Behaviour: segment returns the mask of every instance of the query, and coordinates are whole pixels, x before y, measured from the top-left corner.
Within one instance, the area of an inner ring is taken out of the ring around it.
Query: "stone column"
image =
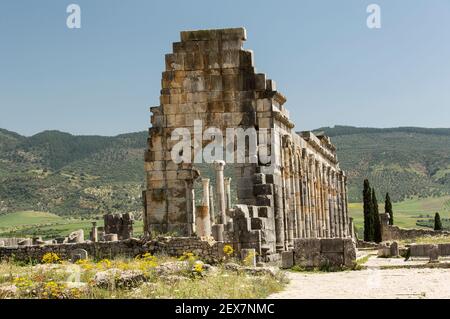
[[[196,232],[199,237],[207,237],[211,236],[211,225],[209,211],[209,179],[202,179],[203,193],[202,201],[202,205],[197,207],[196,216]]]
[[[96,242],[98,241],[98,233],[97,222],[95,221],[92,222],[91,240],[91,241]]]
[[[291,182],[290,184],[291,176],[290,153],[289,147],[291,142],[289,137],[285,135],[283,138],[282,158],[283,162],[282,175],[283,190],[284,190],[283,194],[285,222],[286,237],[285,240],[285,247],[293,246],[294,229],[293,228],[293,216],[292,211]]]
[[[311,237],[316,238],[318,237],[317,232],[317,213],[316,208],[315,189],[315,185],[314,164],[314,159],[312,154],[308,157],[309,171],[308,177],[309,183],[308,187],[310,196],[310,206],[311,228]]]
[[[323,206],[325,219],[325,223],[326,227],[325,235],[326,239],[331,237],[330,224],[329,203],[329,198],[328,200],[329,194],[328,177],[329,171],[329,167],[328,167],[324,165],[323,168]]]
[[[185,181],[186,193],[187,205],[187,209],[186,214],[187,212],[188,230],[188,236],[191,236],[195,231],[196,233],[195,225],[196,227],[195,216],[196,215],[195,208],[195,190],[193,186],[193,181],[191,180],[187,180]]]
[[[335,216],[334,212],[335,210],[333,202],[333,179],[332,175],[333,175],[331,168],[328,171],[328,203],[329,207],[330,225],[330,235],[332,238],[336,237],[335,224]]]
[[[351,216],[349,219],[349,234],[351,238],[356,239],[354,231],[354,224],[353,219]]]
[[[295,200],[297,220],[297,238],[303,238],[304,236],[303,221],[302,212],[301,195],[302,197],[301,190],[301,181],[300,170],[299,155],[297,152],[295,155],[295,173],[294,177],[295,187],[295,192],[294,196]]]
[[[342,186],[343,196],[342,194],[343,202],[344,222],[345,227],[344,232],[345,230],[345,236],[351,236],[349,227],[350,228],[348,212],[348,203],[347,184],[347,178],[344,172],[341,173],[343,174],[342,181]]]
[[[332,183],[333,187],[332,192],[332,198],[333,206],[335,230],[335,237],[340,237],[339,230],[339,215],[337,201],[337,186],[336,188],[337,182],[337,178],[336,173],[334,170],[332,173]]]
[[[226,211],[225,188],[224,183],[224,170],[225,162],[220,160],[218,161],[214,161],[214,165],[216,172],[216,190],[218,205],[218,214],[220,218],[219,223],[226,225],[227,222]]]
[[[312,229],[311,224],[312,226],[311,217],[311,208],[310,193],[309,184],[310,174],[308,162],[307,163],[308,159],[305,155],[303,159],[304,161],[304,171],[303,184],[303,188],[305,215],[305,230],[306,238],[311,238],[312,236]]]
[[[340,177],[340,173],[336,171],[336,196],[337,214],[338,237],[343,237],[343,231],[342,209],[341,196]]]
[[[210,185],[209,194],[209,206],[211,225],[217,224],[216,223],[215,205],[214,203],[214,190],[212,185]]]
[[[226,207],[227,211],[232,208],[231,193],[231,178],[229,177],[225,177],[224,180],[224,185],[226,196]]]
[[[324,220],[323,216],[322,199],[322,175],[321,166],[318,160],[315,162],[316,178],[316,200],[317,204],[316,204],[318,216],[318,237],[322,238],[325,237],[324,234]]]

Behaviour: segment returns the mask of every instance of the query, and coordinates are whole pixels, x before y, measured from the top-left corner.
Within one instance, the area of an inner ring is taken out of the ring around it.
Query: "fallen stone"
[[[96,273],[93,279],[95,285],[101,288],[109,289],[122,288],[133,288],[138,286],[146,280],[146,278],[142,271],[136,270],[122,270],[114,268],[104,271]]]
[[[238,271],[243,268],[243,267],[235,263],[228,263],[224,264],[224,266],[225,271],[226,270],[233,271]]]
[[[15,297],[16,294],[18,289],[17,288],[15,285],[6,285],[4,286],[0,286],[0,299],[12,298]]]
[[[281,268],[284,269],[289,269],[293,267],[294,265],[294,252],[292,251],[286,251],[281,253],[281,257],[282,263]]]
[[[189,263],[186,261],[178,261],[174,262],[167,262],[160,265],[155,268],[156,273],[161,276],[166,276],[182,272],[183,271],[189,270]]]
[[[393,242],[390,246],[390,253],[391,257],[398,257],[399,255],[399,249],[398,244],[397,242]]]
[[[84,231],[81,229],[78,230],[73,232],[68,236],[68,242],[71,243],[80,243],[84,242]]]

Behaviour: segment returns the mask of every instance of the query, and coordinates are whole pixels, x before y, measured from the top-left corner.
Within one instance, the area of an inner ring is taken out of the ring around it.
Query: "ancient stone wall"
[[[181,32],[181,41],[173,44],[173,52],[166,55],[166,68],[163,73],[160,105],[152,108],[151,127],[149,131],[148,149],[145,155],[145,168],[147,176],[147,188],[144,194],[144,223],[146,233],[161,233],[174,232],[181,236],[190,236],[196,232],[194,181],[200,176],[195,163],[204,146],[209,143],[196,136],[195,121],[202,121],[201,135],[206,129],[213,127],[225,132],[227,128],[254,129],[258,132],[258,144],[268,145],[265,149],[259,148],[255,154],[248,147],[244,153],[248,158],[257,157],[255,162],[216,164],[216,189],[218,200],[218,218],[210,218],[215,225],[211,225],[213,236],[218,240],[222,239],[241,244],[242,248],[253,248],[263,254],[291,249],[296,238],[344,238],[352,236],[347,206],[347,180],[337,161],[336,150],[328,137],[307,132],[297,133],[293,130],[294,125],[285,106],[286,98],[278,91],[274,82],[255,70],[252,51],[242,49],[247,34],[244,28],[215,30],[189,31]],[[171,152],[178,140],[172,140],[172,133],[179,128],[187,129],[193,145],[190,162],[175,163]],[[234,170],[233,180],[237,191],[237,206],[230,209],[225,207],[223,179],[223,164],[232,166]],[[262,163],[261,151],[271,156],[271,164]],[[201,209],[207,212],[204,204]]]
[[[134,239],[125,240],[113,242],[88,242],[82,243],[33,246],[13,247],[0,247],[0,260],[11,258],[17,261],[40,261],[45,253],[52,252],[58,254],[63,260],[70,260],[72,252],[78,249],[86,250],[89,258],[96,260],[106,259],[113,259],[117,257],[124,257],[133,258],[143,253],[149,252],[153,254],[164,254],[177,257],[182,255],[186,252],[191,252],[198,256],[203,260],[210,262],[216,261],[224,256],[223,249],[224,243],[210,242],[201,240],[197,238],[175,237],[177,238],[160,238],[146,242]]]
[[[283,253],[283,268],[289,268],[295,265],[306,268],[325,267],[341,267],[345,266],[350,268],[354,266],[356,261],[356,246],[354,240],[350,238],[326,238],[324,239],[314,238],[308,239],[295,239],[293,250]]]
[[[420,237],[431,237],[450,236],[450,232],[446,231],[435,231],[431,229],[407,229],[401,228],[397,226],[387,224],[389,220],[385,214],[380,214],[382,237],[382,241],[390,241],[397,240],[414,239]]]

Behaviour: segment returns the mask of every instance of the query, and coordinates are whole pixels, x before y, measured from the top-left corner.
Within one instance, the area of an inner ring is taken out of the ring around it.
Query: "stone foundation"
[[[450,256],[450,243],[446,243],[442,244],[414,244],[410,245],[409,250],[410,248],[410,257],[429,257],[431,252],[435,249],[437,248],[438,254],[440,256]]]
[[[296,265],[307,268],[311,268],[328,266],[333,267],[340,267],[344,266],[350,268],[354,266],[356,261],[356,246],[354,241],[348,238],[346,239],[337,238],[331,239],[297,239],[294,241],[293,260],[294,265]],[[283,254],[283,257],[290,259],[292,257],[287,254]],[[289,265],[287,261],[282,264]]]

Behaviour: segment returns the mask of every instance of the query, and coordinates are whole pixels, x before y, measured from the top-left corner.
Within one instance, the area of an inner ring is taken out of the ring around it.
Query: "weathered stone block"
[[[338,252],[342,253],[344,249],[344,244],[343,239],[339,238],[328,238],[326,239],[321,239],[321,251],[324,253],[333,252]]]
[[[308,239],[294,239],[294,256],[295,264],[300,266],[307,267],[316,267],[320,265],[321,260],[320,255],[321,255],[320,250],[321,248],[320,239],[314,238]]]
[[[412,244],[410,247],[410,256],[413,257],[429,257],[429,251],[435,246],[432,244]]]
[[[84,242],[84,232],[81,228],[80,230],[75,231],[71,233],[70,234],[68,237],[68,242],[71,243],[80,243]]]
[[[342,253],[334,252],[323,252],[320,257],[321,261],[320,262],[320,266],[325,266],[336,267],[343,266],[344,264],[344,256]]]
[[[251,218],[251,229],[257,229],[261,230],[265,229],[265,224],[266,226],[265,220],[261,218]]]
[[[343,239],[344,248],[343,246],[344,261],[344,265],[347,267],[353,267],[356,262],[356,245],[355,241],[351,238],[345,238],[346,239]]]
[[[281,253],[281,259],[282,263],[281,268],[284,269],[289,269],[293,267],[294,265],[294,251],[285,251]]]
[[[377,256],[380,257],[386,258],[391,257],[391,251],[390,247],[386,246],[383,246],[378,249]]]
[[[268,218],[271,211],[271,208],[267,206],[259,206],[258,209],[258,217],[264,218]]]
[[[430,262],[432,263],[435,262],[439,262],[439,250],[437,245],[433,245],[429,251]]]
[[[450,244],[438,244],[439,254],[441,256],[450,256]]]
[[[391,242],[390,249],[390,253],[391,257],[395,257],[399,256],[399,249],[398,244],[397,242],[393,242],[392,244]]]
[[[273,195],[273,185],[269,184],[255,184],[253,187],[253,192],[255,196],[262,195]]]
[[[268,195],[260,195],[256,197],[256,205],[259,206],[272,206],[272,196]]]

